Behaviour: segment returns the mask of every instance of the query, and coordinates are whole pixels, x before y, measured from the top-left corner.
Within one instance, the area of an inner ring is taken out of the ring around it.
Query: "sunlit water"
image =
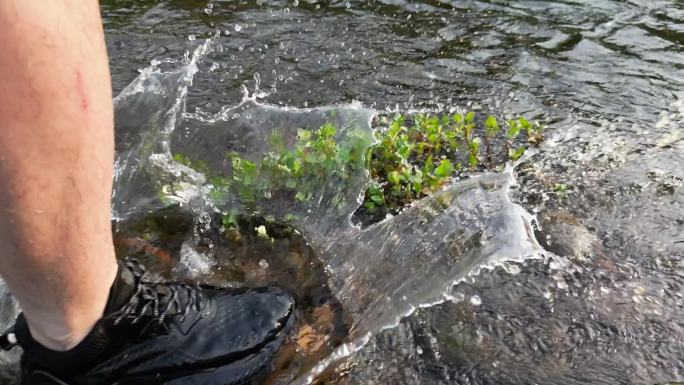
[[[353,318],[348,342],[308,372],[310,376],[345,357],[330,382],[368,384],[649,384],[684,381],[684,74],[684,3],[672,1],[513,1],[377,1],[373,2],[255,1],[104,1],[103,8],[112,63],[117,114],[117,176],[113,212],[118,219],[168,206],[169,200],[182,203],[201,226],[214,212],[245,207],[236,196],[218,203],[207,200],[207,177],[172,161],[171,154],[179,151],[203,156],[216,170],[223,170],[227,149],[255,159],[265,151],[265,138],[275,129],[290,137],[299,126],[315,127],[333,118],[342,129],[338,136],[340,143],[362,137],[369,146],[373,113],[387,109],[446,111],[465,108],[500,114],[521,114],[549,122],[548,138],[537,153],[504,173],[479,175],[457,182],[394,217],[362,230],[349,222],[368,178],[361,172],[344,181],[318,180],[321,195],[308,204],[276,200],[260,202],[260,210],[281,221],[292,210],[302,214],[290,222],[301,232],[328,270],[330,289]],[[180,261],[198,271],[212,264],[210,256],[192,252],[193,259]],[[567,185],[566,193],[555,191],[558,184]],[[307,383],[306,372],[295,381]]]

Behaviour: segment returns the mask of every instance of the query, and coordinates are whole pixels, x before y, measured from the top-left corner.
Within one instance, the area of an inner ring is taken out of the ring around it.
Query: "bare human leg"
[[[117,269],[110,230],[110,207],[113,154],[113,115],[107,55],[97,0],[2,0],[0,8],[0,273],[19,302],[35,340],[52,350],[67,350],[79,343],[102,316]]]
[[[130,261],[116,265],[110,227],[110,207],[113,154],[113,112],[107,58],[97,0],[0,0],[0,273],[24,311],[17,318],[12,332],[2,336],[3,349],[11,348],[10,334],[22,348],[21,373],[23,385],[67,384],[82,385],[185,383],[217,384],[242,383],[270,367],[270,361],[292,327],[293,299],[278,288],[240,289],[199,287],[178,282],[149,280],[142,267]]]

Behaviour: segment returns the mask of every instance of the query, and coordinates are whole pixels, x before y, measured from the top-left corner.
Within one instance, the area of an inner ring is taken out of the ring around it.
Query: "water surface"
[[[346,356],[325,379],[326,383],[365,384],[650,384],[684,382],[684,3],[676,0],[628,1],[303,1],[143,1],[105,0],[102,6],[111,64],[117,106],[118,194],[113,208],[121,218],[160,207],[152,181],[182,182],[182,200],[197,214],[196,223],[210,223],[201,216],[219,209],[202,199],[206,178],[171,162],[168,155],[180,148],[202,153],[219,163],[210,143],[232,146],[248,156],[263,151],[258,133],[320,122],[326,111],[335,110],[350,130],[371,132],[369,117],[376,111],[447,111],[469,109],[505,116],[520,115],[548,122],[547,139],[537,153],[506,173],[479,175],[449,187],[398,216],[368,229],[358,229],[346,221],[366,181],[362,174],[337,187],[349,211],[332,218],[325,204],[311,208],[311,220],[295,223],[330,273],[326,284],[352,317],[349,342],[364,342],[338,348],[336,355]],[[182,262],[191,270],[206,266],[208,253],[192,235],[186,246],[203,252],[186,254]],[[275,217],[281,213],[282,205],[268,208]],[[332,363],[319,356],[320,369]],[[223,203],[239,207],[239,200]]]
[[[211,36],[218,46],[200,64],[188,93],[187,111],[214,114],[243,100],[242,84],[253,91],[258,80],[262,103],[292,107],[340,106],[358,100],[366,109],[437,110],[469,109],[500,114],[520,114],[549,122],[547,140],[539,153],[518,167],[513,175],[520,186],[507,193],[538,218],[537,238],[548,251],[543,257],[476,274],[449,291],[450,301],[420,310],[375,337],[344,366],[350,371],[340,382],[428,384],[475,383],[642,384],[684,381],[684,217],[682,186],[684,159],[684,3],[672,1],[392,1],[174,1],[152,2],[109,1],[103,6],[116,91],[125,88],[151,60],[178,59]],[[558,183],[569,186],[566,195],[553,191]],[[416,275],[430,271],[416,260]]]

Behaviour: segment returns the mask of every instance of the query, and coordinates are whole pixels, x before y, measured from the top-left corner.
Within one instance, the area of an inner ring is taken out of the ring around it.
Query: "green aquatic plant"
[[[538,122],[531,123],[521,116],[520,118],[508,120],[507,123],[508,128],[506,135],[509,140],[509,143],[517,138],[522,131],[527,135],[527,145],[531,144],[535,146],[539,145],[543,140],[543,133],[542,135],[543,126]],[[519,147],[514,149],[509,144],[508,149],[508,154],[511,160],[517,160],[523,155],[527,147],[524,144]]]
[[[300,202],[309,202],[320,193],[323,181],[342,180],[349,178],[351,173],[363,166],[363,138],[351,136],[341,144],[336,140],[337,128],[330,123],[326,123],[316,130],[298,129],[296,140],[292,148],[288,147],[284,138],[278,133],[273,133],[269,140],[269,150],[263,158],[253,161],[245,159],[236,153],[228,153],[232,166],[232,187],[246,204],[253,203],[260,199],[270,199],[276,196],[286,195]]]
[[[448,115],[422,114],[407,116],[399,114],[390,119],[385,118],[384,127],[373,132],[377,143],[368,149],[368,137],[348,131],[342,141],[337,127],[330,123],[325,123],[317,129],[299,129],[294,140],[286,138],[278,131],[274,131],[268,139],[267,153],[252,159],[232,151],[226,154],[230,169],[213,172],[207,163],[181,154],[174,154],[174,160],[204,174],[210,188],[209,197],[217,204],[227,202],[230,196],[238,197],[241,203],[248,207],[257,208],[257,202],[278,199],[297,203],[304,208],[323,198],[325,186],[339,186],[363,169],[369,173],[372,180],[366,191],[362,209],[368,217],[376,217],[399,210],[412,202],[441,188],[455,177],[467,177],[470,172],[499,169],[507,160],[517,160],[530,145],[537,145],[543,140],[541,124],[531,123],[522,117],[505,121],[505,131],[495,116],[488,116],[481,120],[472,112]],[[342,199],[335,187],[326,199],[342,208]],[[231,211],[223,219],[224,228],[234,227],[236,213]],[[295,212],[286,214],[285,220],[296,218]]]
[[[378,143],[368,151],[366,163],[374,182],[367,190],[363,207],[371,216],[397,211],[411,202],[429,194],[442,187],[455,176],[466,177],[468,172],[499,169],[507,160],[517,160],[530,145],[537,145],[543,140],[542,131],[543,125],[532,123],[521,117],[507,121],[505,131],[494,116],[488,116],[480,122],[473,111],[451,115],[421,114],[410,116],[398,114],[390,120],[384,117],[385,128],[377,130],[375,134]],[[521,139],[523,132],[527,140]]]
[[[558,194],[566,194],[568,190],[568,186],[566,184],[562,183],[558,183],[554,185],[554,192]]]
[[[342,182],[364,167],[363,161],[369,138],[352,130],[345,133],[343,140],[338,140],[338,128],[327,122],[317,129],[298,129],[294,143],[288,143],[279,131],[274,131],[268,139],[268,150],[263,156],[251,159],[235,152],[225,153],[230,165],[230,170],[212,170],[207,163],[184,154],[176,153],[173,157],[175,161],[204,174],[209,188],[209,198],[220,208],[232,197],[237,197],[245,209],[256,210],[258,201],[280,198],[306,205],[319,198],[324,186]],[[235,228],[237,213],[234,209],[223,215],[222,225],[226,228]],[[342,199],[333,192],[330,198],[333,204],[341,205]],[[296,218],[296,213],[287,213],[283,219],[288,222]],[[377,203],[384,203],[381,198],[375,197]]]
[[[199,159],[192,159],[188,156],[180,153],[173,154],[173,159],[177,162],[188,167],[205,175],[209,174],[210,168],[207,162]]]
[[[206,161],[193,157],[179,153],[175,153],[173,156],[174,161],[186,166],[204,175],[210,187],[209,196],[214,202],[224,201],[228,197],[230,189],[230,183],[229,179],[213,173],[209,165]]]

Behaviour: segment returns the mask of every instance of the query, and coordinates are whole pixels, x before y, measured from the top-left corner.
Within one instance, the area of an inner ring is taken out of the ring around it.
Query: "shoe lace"
[[[202,311],[203,295],[197,286],[178,282],[170,282],[150,277],[144,268],[137,260],[125,260],[125,265],[132,271],[135,278],[135,290],[127,304],[123,306],[121,313],[114,321],[115,325],[120,323],[127,317],[133,316],[131,323],[135,324],[151,313],[158,323],[162,324],[168,315],[172,313],[180,315],[180,321],[183,322],[187,314],[192,311],[198,312]],[[185,291],[187,295],[184,302],[181,298],[179,291]],[[159,286],[165,287],[169,293],[160,293]]]

